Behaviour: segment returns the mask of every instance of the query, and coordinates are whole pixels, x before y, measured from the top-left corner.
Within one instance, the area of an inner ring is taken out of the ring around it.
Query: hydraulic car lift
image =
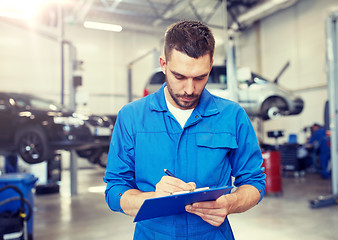
[[[336,94],[338,91],[338,11],[336,10],[330,12],[328,17],[326,20],[326,47],[327,51],[326,53],[327,69],[328,85],[329,105],[330,127],[331,149],[332,175],[332,190],[333,194],[328,196],[320,196],[316,199],[310,201],[310,208],[318,208],[331,205],[338,204],[338,137],[338,97]]]

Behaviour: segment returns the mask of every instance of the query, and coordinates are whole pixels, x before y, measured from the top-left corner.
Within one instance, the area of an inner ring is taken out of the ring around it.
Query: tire
[[[108,151],[103,151],[97,161],[97,164],[103,168],[106,168],[107,164],[108,155]]]
[[[261,115],[263,120],[275,119],[276,118],[282,115],[283,115],[283,113],[287,111],[288,108],[286,103],[283,99],[278,97],[274,97],[274,98],[267,99],[263,104],[261,110]]]
[[[59,193],[60,189],[60,186],[58,184],[54,183],[47,183],[49,184],[41,185],[37,185],[35,188],[35,194],[38,195],[48,194]]]
[[[37,164],[49,159],[51,157],[51,153],[50,149],[46,135],[40,126],[28,126],[18,130],[15,137],[15,141],[17,148],[18,153],[24,161],[30,164]]]
[[[88,159],[92,157],[94,154],[95,156],[95,154],[97,150],[96,148],[88,148],[90,149],[78,150],[76,151],[77,155],[82,158],[86,158]]]
[[[102,147],[98,153],[94,156],[93,156],[91,161],[89,162],[95,163],[102,167],[102,168],[106,168],[108,155],[109,147]]]
[[[280,116],[281,114],[281,112],[279,108],[275,106],[273,106],[269,108],[266,113],[268,119],[274,119]]]

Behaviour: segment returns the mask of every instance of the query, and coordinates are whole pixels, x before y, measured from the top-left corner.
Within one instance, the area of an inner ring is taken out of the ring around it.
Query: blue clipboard
[[[229,186],[225,186],[223,187],[214,188],[201,191],[191,192],[182,194],[172,195],[167,196],[163,197],[146,199],[142,205],[134,219],[134,222],[142,221],[143,220],[172,215],[180,214],[185,212],[185,206],[196,202],[209,201],[213,201],[221,196],[230,192],[233,187]]]

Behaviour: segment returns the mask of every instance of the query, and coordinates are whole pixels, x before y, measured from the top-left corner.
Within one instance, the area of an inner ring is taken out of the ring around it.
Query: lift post
[[[338,91],[338,21],[338,11],[335,11],[330,13],[330,14],[326,21],[326,30],[327,50],[327,54],[326,58],[327,64],[328,88],[329,94],[329,108],[330,124],[331,146],[332,177],[332,188],[333,194],[338,194],[338,136],[338,95],[336,94]]]
[[[159,51],[155,48],[147,52],[141,56],[132,61],[128,64],[127,69],[128,73],[127,74],[128,78],[127,87],[128,87],[127,92],[128,102],[132,102],[133,100],[132,81],[132,69],[134,64],[139,61],[143,59],[148,56],[148,55],[153,54],[154,58],[153,60],[154,60],[153,64],[155,69],[158,65],[159,57],[160,54]]]
[[[238,88],[237,75],[236,54],[236,48],[234,36],[234,32],[230,31],[228,32],[227,51],[226,67],[227,71],[227,79],[228,89],[231,94],[231,95],[230,99],[236,102],[240,101],[239,100]]]
[[[327,73],[328,86],[329,106],[330,130],[331,152],[332,174],[332,195],[328,196],[320,196],[316,199],[310,201],[310,208],[318,208],[331,205],[338,204],[338,128],[338,95],[336,94],[338,91],[338,11],[331,11],[325,22],[326,32],[326,51]]]

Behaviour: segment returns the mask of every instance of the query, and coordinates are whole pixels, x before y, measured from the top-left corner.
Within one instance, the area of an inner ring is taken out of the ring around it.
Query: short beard
[[[171,97],[178,106],[182,109],[190,109],[194,107],[199,100],[200,99],[200,95],[192,94],[191,95],[185,94],[182,95],[176,94],[175,95],[170,85],[169,83],[168,85],[167,76],[166,78],[166,82],[168,91]],[[191,102],[187,103],[183,102],[185,101],[180,101],[180,97],[189,98],[195,98],[195,100]]]

